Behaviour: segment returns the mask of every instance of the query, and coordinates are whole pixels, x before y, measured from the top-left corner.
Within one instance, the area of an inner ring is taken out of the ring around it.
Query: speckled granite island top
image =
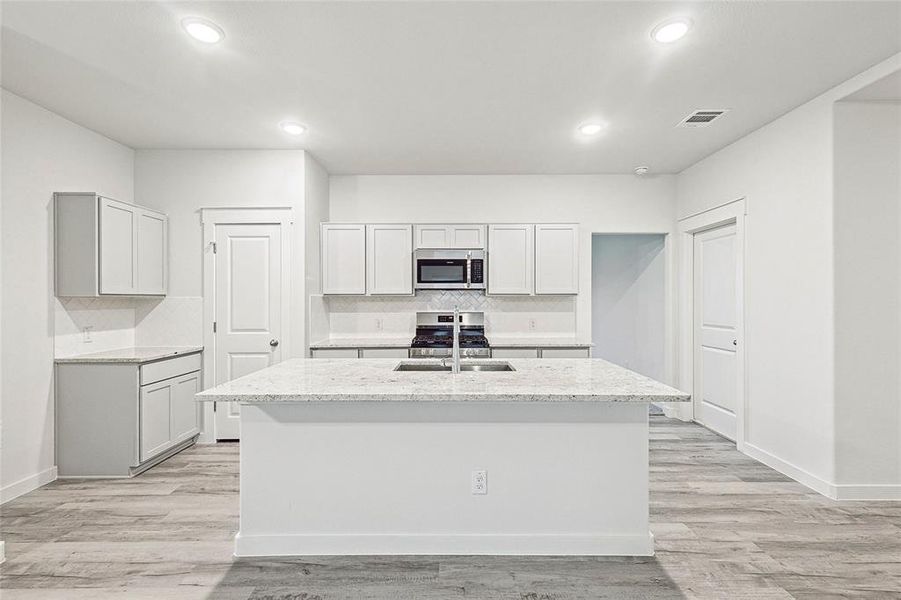
[[[508,362],[517,370],[510,372],[465,372],[454,375],[447,372],[399,372],[394,370],[400,361],[396,359],[292,359],[197,394],[198,401],[236,401],[246,403],[301,402],[681,402],[690,400],[690,396],[676,389],[600,359],[514,359],[489,362]],[[432,362],[419,358],[418,363]]]
[[[140,364],[168,358],[200,352],[204,350],[202,346],[190,346],[186,347],[130,347],[92,353],[55,358],[56,364],[83,363],[135,363]]]

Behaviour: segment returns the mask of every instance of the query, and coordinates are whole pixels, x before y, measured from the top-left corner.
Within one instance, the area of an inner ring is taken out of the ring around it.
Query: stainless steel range
[[[411,343],[410,358],[441,357],[448,357],[452,355],[453,337],[453,311],[444,312],[417,312],[416,335]],[[490,358],[490,350],[488,342],[485,336],[484,319],[484,312],[460,312],[460,356],[466,357]]]

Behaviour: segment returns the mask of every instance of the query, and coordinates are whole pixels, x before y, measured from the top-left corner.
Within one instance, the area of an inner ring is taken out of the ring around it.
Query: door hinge
[[[214,412],[217,412],[217,406],[218,402],[213,402],[213,408]]]
[[[215,255],[217,252],[217,243],[215,242],[211,242],[212,246],[212,251]]]
[[[217,323],[215,320],[212,325],[212,329],[215,334],[217,331]]]

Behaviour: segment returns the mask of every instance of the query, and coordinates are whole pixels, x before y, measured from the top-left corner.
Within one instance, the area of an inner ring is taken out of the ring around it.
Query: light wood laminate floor
[[[652,416],[651,441],[651,517],[657,552],[654,558],[433,557],[329,557],[294,559],[234,559],[232,538],[237,528],[238,445],[195,446],[135,479],[104,481],[59,481],[2,506],[0,510],[0,538],[6,541],[7,562],[0,566],[0,595],[3,599],[228,599],[283,600],[471,598],[525,600],[622,599],[649,600],[677,598],[759,599],[901,598],[901,503],[833,502],[737,452],[730,443],[695,425]]]

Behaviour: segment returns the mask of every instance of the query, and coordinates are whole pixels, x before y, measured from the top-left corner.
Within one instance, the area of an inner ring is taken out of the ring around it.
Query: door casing
[[[745,340],[747,303],[746,298],[746,268],[747,198],[744,197],[680,219],[678,223],[680,256],[679,263],[679,353],[678,388],[694,394],[694,313],[694,234],[732,223],[736,226],[736,247],[739,254],[736,277],[736,300],[738,304],[736,330],[737,347],[736,354],[736,377],[738,384],[736,403],[736,448],[743,451],[747,435],[747,355]],[[694,402],[683,404],[681,416],[694,420]]]

